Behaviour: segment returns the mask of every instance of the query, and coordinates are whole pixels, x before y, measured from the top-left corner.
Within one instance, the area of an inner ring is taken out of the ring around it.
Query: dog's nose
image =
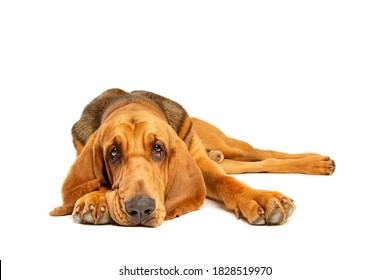
[[[133,198],[126,201],[125,203],[125,207],[126,211],[130,216],[133,220],[133,222],[137,224],[145,220],[151,216],[155,210],[156,206],[156,204],[155,200],[149,197],[145,196],[138,196]]]

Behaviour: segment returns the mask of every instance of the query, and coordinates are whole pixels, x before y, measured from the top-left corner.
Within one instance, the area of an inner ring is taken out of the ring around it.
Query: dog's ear
[[[184,142],[177,136],[171,148],[171,152],[169,160],[169,168],[168,182],[165,193],[165,207],[167,213],[165,219],[171,219],[192,211],[199,209],[203,203],[206,195],[206,189],[202,174],[194,159],[191,156]]]
[[[104,162],[101,147],[98,140],[99,138],[100,130],[93,133],[71,167],[62,185],[62,195],[63,205],[56,208],[50,212],[50,215],[55,216],[60,216],[72,213],[75,204],[78,199],[89,192],[96,190],[101,186],[107,185],[107,181],[104,176]]]

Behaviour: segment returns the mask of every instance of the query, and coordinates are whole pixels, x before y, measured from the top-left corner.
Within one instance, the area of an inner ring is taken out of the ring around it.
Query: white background
[[[118,275],[123,266],[200,268],[212,270],[213,266],[272,266],[273,274],[268,279],[388,279],[389,225],[389,113],[390,35],[389,6],[383,1],[65,1],[1,1],[0,6],[1,179],[0,208],[1,221],[0,255],[3,277],[7,279],[122,279],[131,278]],[[255,174],[236,176],[255,188],[281,191],[295,199],[298,210],[284,226],[250,226],[214,202],[208,200],[200,210],[168,222],[157,228],[130,228],[114,226],[91,226],[75,224],[70,217],[53,218],[47,213],[61,203],[61,184],[75,156],[69,131],[87,102],[111,86],[126,90],[145,89],[164,95],[182,104],[190,114],[208,120],[232,136],[243,139],[260,148],[292,152],[316,152],[331,156],[336,161],[337,169],[333,176]],[[175,276],[168,279],[219,279],[210,275],[201,277]],[[233,279],[260,279],[253,276],[241,276]]]

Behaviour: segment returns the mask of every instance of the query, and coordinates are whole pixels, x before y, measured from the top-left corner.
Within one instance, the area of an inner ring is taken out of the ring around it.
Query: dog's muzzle
[[[120,197],[117,189],[106,192],[105,196],[106,198],[111,219],[118,224],[124,226],[137,226],[137,225],[153,227],[159,226],[164,220],[166,214],[163,209],[157,209],[157,202],[153,198],[144,195],[136,196],[128,200],[124,201]]]

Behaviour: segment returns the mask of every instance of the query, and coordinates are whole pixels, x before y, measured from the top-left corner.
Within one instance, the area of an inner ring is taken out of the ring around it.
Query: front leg
[[[208,173],[209,174],[204,174],[209,197],[223,202],[227,208],[235,211],[237,218],[244,217],[251,225],[276,225],[283,224],[294,212],[296,207],[292,199],[281,193],[276,191],[256,190],[252,188],[232,177],[216,173],[212,174]]]
[[[99,225],[106,224],[110,223],[111,219],[109,214],[108,207],[105,195],[107,188],[103,187],[100,187],[99,190],[91,192],[85,195],[78,199],[75,205],[72,216],[74,220],[78,222]]]
[[[268,224],[269,225],[282,224],[292,215],[295,210],[295,206],[292,199],[278,192],[256,190],[252,188],[232,177],[227,175],[221,166],[214,161],[210,159],[199,139],[194,133],[192,145],[190,149],[191,154],[196,161],[202,172],[204,180],[206,184],[208,197],[223,202],[228,209],[235,211],[238,218],[243,217],[251,224],[256,225]]]

